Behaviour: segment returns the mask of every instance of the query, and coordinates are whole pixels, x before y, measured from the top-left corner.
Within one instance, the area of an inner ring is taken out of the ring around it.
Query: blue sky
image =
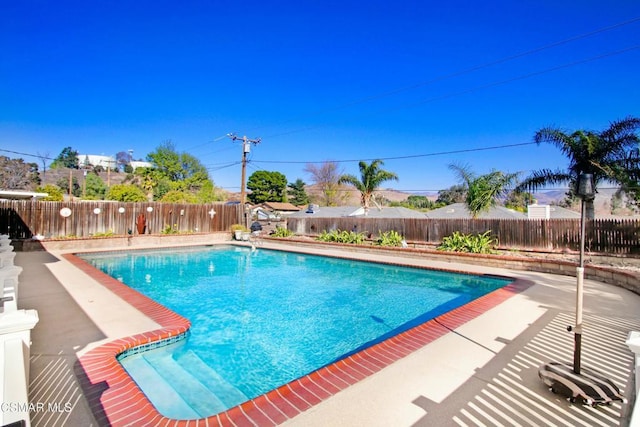
[[[68,145],[82,153],[111,155],[132,149],[134,158],[141,159],[169,139],[177,149],[195,155],[207,168],[215,184],[230,191],[239,191],[241,146],[224,137],[229,132],[263,141],[251,151],[248,175],[260,169],[283,172],[289,181],[311,179],[304,171],[305,164],[338,161],[343,172],[358,175],[358,160],[384,159],[384,168],[400,175],[389,187],[407,191],[436,191],[456,184],[456,177],[447,167],[452,163],[468,164],[478,175],[495,169],[526,174],[535,169],[566,167],[566,159],[552,145],[531,146],[532,136],[541,127],[602,130],[615,120],[640,115],[640,4],[637,0],[599,1],[500,1],[484,3],[457,0],[445,2],[407,1],[285,1],[277,2],[203,1],[67,2],[0,0],[0,150],[0,154],[38,162],[37,158],[13,153],[56,156]]]

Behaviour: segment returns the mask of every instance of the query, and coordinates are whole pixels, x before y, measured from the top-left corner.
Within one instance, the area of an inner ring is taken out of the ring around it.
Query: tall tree
[[[81,187],[76,176],[73,176],[71,180],[71,195],[75,197],[81,197],[82,193]],[[57,179],[56,185],[62,190],[64,194],[69,194],[69,179],[65,177]]]
[[[116,153],[116,164],[118,169],[127,173],[126,166],[130,165],[131,159],[132,161],[130,152],[121,151]]]
[[[569,133],[554,127],[543,128],[536,132],[533,140],[538,144],[545,142],[556,146],[570,160],[567,169],[558,169],[554,171],[547,169],[534,171],[531,175],[521,182],[517,189],[533,191],[547,185],[570,184],[570,193],[575,193],[575,188],[580,174],[592,174],[595,188],[603,182],[609,181],[624,187],[631,184],[627,178],[633,173],[625,165],[625,160],[631,151],[638,147],[639,139],[637,133],[640,123],[638,118],[629,117],[619,121],[612,122],[608,128],[600,132],[584,130],[579,130]],[[593,219],[595,215],[593,200],[586,200],[586,218]]]
[[[85,176],[83,184],[83,198],[87,200],[103,200],[108,188],[102,179],[97,175],[93,173],[90,173]]]
[[[51,164],[49,168],[65,168],[78,169],[79,165],[78,152],[70,147],[65,147],[61,152],[54,160]]]
[[[309,163],[305,166],[304,171],[311,175],[311,180],[320,190],[322,199],[321,204],[328,206],[336,206],[345,200],[348,195],[346,192],[341,193],[341,185],[339,181],[342,171],[340,171],[336,162],[331,161],[327,161],[319,165]]]
[[[370,207],[370,203],[375,192],[383,182],[394,180],[398,180],[397,174],[384,170],[379,167],[383,165],[383,160],[376,159],[369,164],[363,161],[359,161],[360,178],[350,174],[342,175],[338,181],[341,184],[351,184],[361,193],[361,204],[365,211],[365,216]]]
[[[466,199],[466,192],[467,194],[466,186],[461,184],[451,186],[450,188],[438,191],[438,197],[436,201],[437,204],[441,204],[448,205],[456,203],[464,203]]]
[[[175,149],[174,144],[170,141],[166,141],[153,152],[147,155],[147,160],[152,163],[159,173],[168,179],[173,182],[182,181],[188,189],[198,189],[209,177],[206,169],[197,158],[187,153],[178,153]]]
[[[251,192],[247,197],[251,203],[256,204],[272,201],[273,202],[286,202],[286,191],[287,181],[286,176],[279,172],[273,172],[261,170],[253,173],[249,178],[247,182],[247,187]]]
[[[14,190],[31,190],[40,184],[40,180],[38,172],[38,165],[35,163],[25,163],[23,159],[11,159],[5,156],[0,156],[0,188]]]
[[[468,165],[450,164],[449,168],[455,172],[467,190],[466,194],[465,203],[473,218],[477,218],[480,213],[488,211],[490,207],[494,206],[497,202],[498,198],[506,194],[516,182],[518,175],[517,173],[504,173],[500,171],[494,170],[487,174],[478,176],[471,171]]]
[[[293,204],[297,206],[307,205],[310,201],[309,196],[306,192],[305,188],[306,184],[302,179],[298,179],[294,182],[288,184],[289,192],[289,201]]]
[[[165,141],[153,152],[147,155],[147,160],[154,165],[153,171],[138,171],[139,167],[134,173],[143,177],[141,185],[146,192],[156,200],[161,199],[168,191],[186,191],[195,195],[205,187],[214,184],[209,178],[207,170],[198,159],[187,153],[178,153],[171,141]]]

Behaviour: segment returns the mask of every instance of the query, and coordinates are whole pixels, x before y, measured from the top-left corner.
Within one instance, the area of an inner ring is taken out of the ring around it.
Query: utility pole
[[[243,148],[242,153],[242,162],[241,185],[241,198],[240,202],[243,209],[246,201],[246,188],[245,190],[247,156],[250,151],[250,145],[252,144],[256,145],[261,142],[261,138],[253,139],[248,139],[245,135],[241,138],[236,136],[235,134],[228,134],[227,136],[233,141],[239,140],[242,141]]]

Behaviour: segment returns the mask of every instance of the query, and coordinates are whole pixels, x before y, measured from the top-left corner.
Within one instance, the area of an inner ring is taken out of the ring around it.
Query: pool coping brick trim
[[[274,426],[281,424],[345,389],[432,342],[531,286],[532,282],[517,278],[508,285],[415,327],[290,382],[271,391],[218,414],[206,418],[194,420],[175,420],[160,414],[117,360],[118,355],[134,347],[164,340],[188,332],[191,325],[190,321],[97,269],[74,254],[63,254],[65,259],[160,325],[160,329],[118,339],[94,348],[79,358],[76,373],[98,425],[111,426],[243,426],[247,425]]]

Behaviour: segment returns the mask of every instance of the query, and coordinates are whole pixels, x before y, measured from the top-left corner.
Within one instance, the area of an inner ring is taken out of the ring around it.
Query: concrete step
[[[247,396],[234,386],[229,383],[192,351],[188,350],[177,357],[177,360],[184,369],[189,372],[192,376],[196,378],[219,399],[228,407],[233,407],[249,399]]]
[[[160,413],[170,418],[187,419],[194,419],[200,416],[167,381],[162,377],[154,366],[144,357],[140,354],[136,354],[125,358],[120,361],[130,375]]]

